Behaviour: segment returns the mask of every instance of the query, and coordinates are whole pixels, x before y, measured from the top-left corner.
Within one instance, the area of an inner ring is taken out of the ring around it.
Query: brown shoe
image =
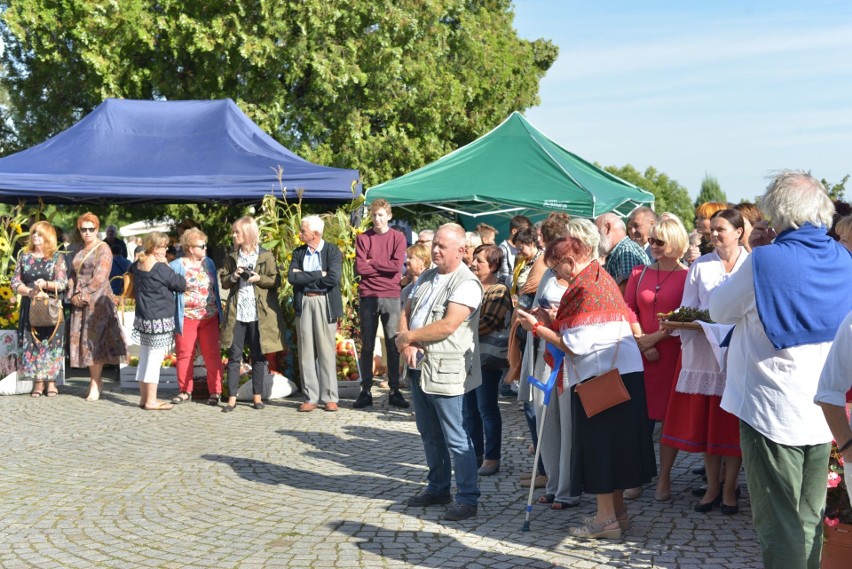
[[[325,411],[330,412],[334,412],[338,411],[339,408],[337,403],[333,402],[327,402],[324,407]]]
[[[316,409],[318,404],[307,402],[301,404],[298,410],[300,412],[310,412]]]
[[[547,476],[543,475],[538,475],[535,479],[534,484],[534,488],[544,488],[546,485],[548,480]],[[529,479],[524,479],[520,481],[520,486],[529,488],[531,480]]]

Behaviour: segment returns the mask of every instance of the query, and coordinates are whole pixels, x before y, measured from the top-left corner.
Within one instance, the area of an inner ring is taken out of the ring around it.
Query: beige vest
[[[421,365],[421,388],[424,393],[435,395],[453,396],[462,395],[481,385],[481,371],[479,363],[478,331],[479,325],[479,307],[467,320],[461,323],[455,331],[444,340],[424,343],[425,356]],[[476,282],[481,292],[482,287],[478,280],[465,265],[461,265],[450,276],[446,284],[433,299],[424,326],[443,319],[446,313],[450,297],[460,284],[467,281]],[[411,314],[414,314],[420,302],[425,301],[426,293],[432,286],[423,286],[433,281],[438,273],[437,267],[426,271],[421,275],[416,289],[411,296]]]

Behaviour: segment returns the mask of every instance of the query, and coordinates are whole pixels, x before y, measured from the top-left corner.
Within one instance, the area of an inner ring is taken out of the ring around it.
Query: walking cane
[[[528,382],[533,386],[543,391],[544,395],[544,404],[540,419],[538,422],[538,443],[535,448],[534,459],[527,504],[525,510],[525,519],[521,530],[526,532],[530,531],[530,517],[532,510],[532,502],[540,455],[544,423],[547,415],[547,411],[552,393],[561,370],[561,365],[564,359],[565,353],[553,345],[548,344],[546,348],[551,354],[553,358],[553,366],[552,371],[546,383],[540,381],[532,376],[528,376]]]

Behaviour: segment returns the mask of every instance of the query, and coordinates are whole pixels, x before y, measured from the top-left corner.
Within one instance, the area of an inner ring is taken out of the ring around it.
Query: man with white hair
[[[338,396],[336,362],[336,341],[337,321],[344,315],[340,285],[342,270],[342,254],[337,247],[325,242],[322,238],[325,223],[317,216],[307,216],[301,221],[300,236],[304,244],[293,251],[287,279],[293,286],[293,302],[295,310],[298,351],[303,390],[308,398],[299,408],[299,412],[311,412],[322,402],[326,411],[333,412],[338,410]]]
[[[852,255],[827,234],[835,208],[820,182],[806,172],[782,171],[773,178],[758,205],[779,233],[772,244],[756,247],[736,272],[713,292],[709,308],[712,319],[721,324],[735,324],[727,355],[727,379],[720,406],[739,418],[741,447],[752,504],[753,521],[761,546],[765,568],[819,568],[822,540],[822,513],[825,502],[826,474],[832,436],[820,407],[814,404],[820,374],[842,320],[852,308]]]
[[[434,266],[421,274],[402,312],[396,344],[407,368],[417,427],[423,443],[428,468],[427,487],[407,501],[408,506],[421,507],[451,503],[452,470],[455,470],[457,492],[455,502],[445,511],[444,520],[457,521],[476,516],[480,492],[478,486],[476,453],[463,421],[463,395],[481,385],[478,342],[479,308],[482,298],[482,287],[478,279],[463,263],[466,238],[464,228],[450,222],[440,227],[434,238],[432,253]]]
[[[605,213],[595,219],[595,224],[599,231],[601,240],[600,251],[601,257],[606,256],[605,269],[612,277],[618,285],[623,295],[629,277],[634,267],[638,265],[650,265],[651,261],[641,246],[629,238],[623,220],[613,213]]]

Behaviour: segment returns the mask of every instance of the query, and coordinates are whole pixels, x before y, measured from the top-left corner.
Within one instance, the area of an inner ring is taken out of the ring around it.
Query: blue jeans
[[[381,320],[385,337],[385,344],[384,348],[387,361],[387,379],[391,391],[397,391],[399,387],[399,355],[395,343],[395,337],[398,333],[400,309],[399,298],[388,298],[364,297],[359,300],[359,307],[360,329],[362,344],[360,359],[361,389],[368,392],[372,389],[373,371],[373,359],[379,320]]]
[[[476,456],[491,460],[500,460],[502,439],[502,420],[498,404],[499,389],[504,371],[500,370],[482,368],[482,384],[473,391],[465,394],[464,411],[464,423],[474,446]]]
[[[420,370],[409,370],[408,375],[411,385],[411,395],[415,413],[416,424],[422,440],[428,468],[427,483],[427,492],[440,496],[450,495],[453,465],[455,466],[457,493],[455,502],[464,504],[477,505],[480,494],[478,486],[476,455],[472,443],[463,423],[463,396],[443,396],[426,394],[420,389]]]

